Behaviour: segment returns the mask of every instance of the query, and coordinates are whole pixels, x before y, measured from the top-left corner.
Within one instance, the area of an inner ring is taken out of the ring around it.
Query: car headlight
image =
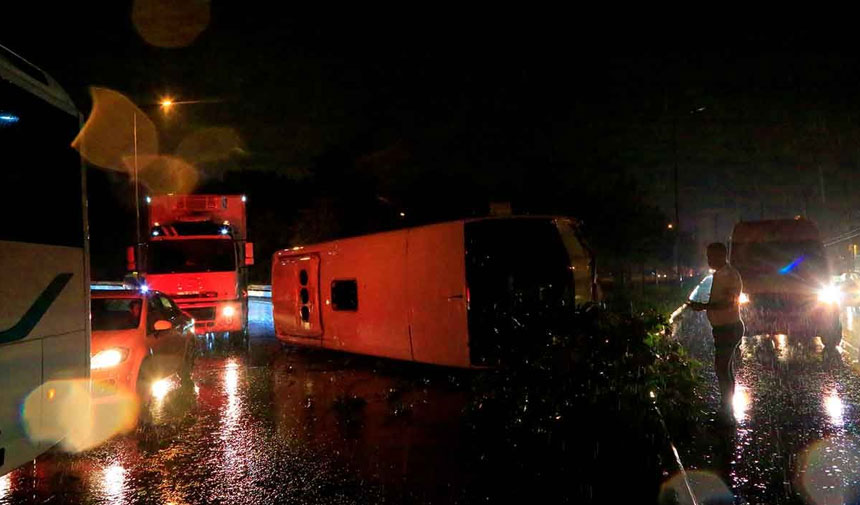
[[[234,316],[236,312],[236,309],[231,305],[227,305],[222,308],[222,315],[225,317],[229,318]]]
[[[738,303],[741,305],[749,303],[751,301],[747,293],[741,292],[738,298]]]
[[[128,356],[128,349],[122,348],[110,348],[101,351],[91,357],[91,369],[94,370],[109,368],[116,366],[125,360]]]
[[[818,298],[819,302],[830,304],[836,304],[840,302],[842,298],[842,293],[838,287],[833,285],[829,285],[822,288],[818,291]]]

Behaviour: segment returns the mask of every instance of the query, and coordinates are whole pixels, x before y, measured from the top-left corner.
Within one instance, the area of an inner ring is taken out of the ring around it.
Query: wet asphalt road
[[[138,429],[81,454],[64,454],[56,449],[0,479],[0,503],[314,503],[455,502],[464,500],[459,494],[470,473],[450,451],[461,444],[459,417],[465,401],[464,393],[452,386],[457,372],[329,352],[284,348],[275,340],[266,303],[252,304],[251,340],[247,345],[219,338],[206,340],[192,375],[193,385],[181,387],[177,379],[165,398],[153,401]]]
[[[251,340],[246,344],[219,339],[205,339],[192,376],[193,385],[178,386],[150,405],[139,428],[82,454],[66,454],[55,450],[0,479],[0,503],[262,503],[475,502],[477,497],[463,493],[479,478],[460,450],[469,443],[460,419],[468,398],[456,371],[329,352],[283,348],[272,336],[271,317],[266,303],[252,304]],[[742,346],[736,403],[736,426],[705,425],[692,437],[674,439],[699,504],[732,493],[735,503],[800,503],[827,504],[860,502],[860,371],[857,361],[860,339],[853,334],[857,310],[845,312],[846,339],[840,354],[826,355],[819,346],[795,346],[781,338],[746,337]],[[718,403],[708,326],[701,313],[683,315],[675,333],[691,353],[705,364],[701,372],[712,387],[705,395],[712,410]],[[642,503],[653,503],[658,497],[642,497]]]
[[[843,313],[844,341],[837,353],[825,353],[819,341],[807,346],[791,342],[784,336],[745,336],[740,350],[737,371],[737,389],[734,401],[736,426],[722,427],[715,423],[693,439],[676,441],[685,464],[699,480],[698,498],[702,500],[728,488],[734,495],[736,503],[791,503],[826,504],[860,503],[860,367],[857,362],[860,339],[854,321],[860,318],[860,313],[855,307]],[[712,364],[713,353],[707,321],[702,313],[686,313],[676,333],[689,351],[705,365],[701,372],[712,387],[706,396],[711,409],[717,409],[718,393]]]

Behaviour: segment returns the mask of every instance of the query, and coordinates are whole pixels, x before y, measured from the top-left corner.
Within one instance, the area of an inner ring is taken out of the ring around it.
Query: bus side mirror
[[[254,264],[254,248],[252,242],[245,242],[245,265],[250,266]]]
[[[154,323],[154,327],[153,327],[155,331],[163,331],[170,330],[173,326],[171,322],[166,320],[159,320]]]
[[[131,272],[137,270],[136,265],[135,246],[128,246],[126,252],[127,270]]]

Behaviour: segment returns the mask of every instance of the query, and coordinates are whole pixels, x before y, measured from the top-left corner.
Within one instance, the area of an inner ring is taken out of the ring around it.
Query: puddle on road
[[[860,398],[860,375],[851,346],[856,339],[846,330],[846,340],[836,353],[826,353],[819,341],[809,345],[798,345],[784,335],[765,337],[745,337],[740,350],[740,360],[737,364],[737,390],[733,402],[736,425],[732,428],[707,427],[701,439],[691,441],[684,451],[691,466],[705,470],[711,469],[726,479],[733,491],[743,503],[789,503],[808,504],[857,503],[860,499],[860,441],[857,437],[860,420],[857,415]],[[706,380],[713,381],[710,404],[715,408],[718,400],[712,362],[713,355],[706,323],[696,315],[686,322],[685,345],[704,363]]]
[[[22,503],[58,499],[74,502],[247,503],[294,501],[377,502],[378,490],[388,486],[386,496],[456,501],[457,488],[438,484],[459,482],[468,471],[449,451],[463,445],[460,420],[466,400],[465,392],[452,386],[451,376],[443,371],[352,356],[282,348],[275,340],[256,342],[248,352],[220,339],[203,342],[208,351],[196,361],[192,385],[183,386],[178,380],[160,385],[135,433],[117,437],[99,448],[74,456],[55,451],[0,479],[0,503]]]

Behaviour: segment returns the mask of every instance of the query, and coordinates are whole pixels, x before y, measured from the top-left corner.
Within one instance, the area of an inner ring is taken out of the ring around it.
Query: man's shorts
[[[739,322],[727,325],[715,326],[713,328],[713,333],[715,348],[718,352],[719,350],[732,351],[737,346],[744,334],[745,329],[743,323],[739,321]]]

